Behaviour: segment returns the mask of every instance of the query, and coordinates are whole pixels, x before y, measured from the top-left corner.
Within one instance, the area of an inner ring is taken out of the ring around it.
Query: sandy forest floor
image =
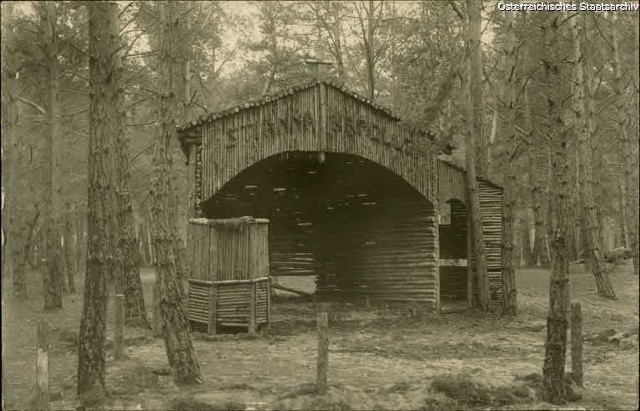
[[[163,342],[140,330],[127,329],[127,361],[114,362],[108,351],[107,374],[108,398],[88,398],[84,404],[116,409],[336,409],[438,409],[469,408],[550,409],[550,405],[537,400],[531,384],[523,386],[522,378],[542,371],[548,292],[548,270],[522,270],[518,272],[519,314],[516,319],[482,316],[477,313],[457,314],[411,318],[386,310],[364,308],[346,304],[334,305],[331,310],[339,315],[330,324],[331,339],[328,395],[320,396],[313,393],[316,356],[315,303],[278,298],[273,305],[273,322],[269,334],[252,338],[244,334],[209,337],[194,333],[194,341],[204,380],[200,386],[178,388],[166,374],[167,362]],[[620,300],[609,301],[596,297],[594,279],[580,266],[574,266],[571,281],[571,298],[582,303],[583,311],[585,388],[582,400],[559,407],[570,409],[636,409],[638,402],[638,279],[632,275],[630,265],[612,267],[611,278]],[[3,400],[6,409],[27,409],[34,381],[35,343],[35,323],[43,317],[51,323],[52,337],[50,362],[54,409],[75,408],[79,402],[75,394],[77,351],[74,337],[79,327],[82,294],[64,296],[64,310],[45,314],[42,310],[42,297],[33,285],[29,300],[4,299],[2,328],[4,357],[3,365],[4,379]],[[143,279],[149,303],[153,272],[145,269]],[[113,308],[110,300],[109,339],[113,336]],[[519,387],[504,399],[500,387]],[[461,390],[477,399],[471,402],[459,395]],[[475,384],[483,384],[483,391],[469,391]]]

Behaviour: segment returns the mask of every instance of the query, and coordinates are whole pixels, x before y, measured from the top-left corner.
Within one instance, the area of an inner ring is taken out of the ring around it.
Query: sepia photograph
[[[639,0],[577,1],[492,0],[100,1],[1,1],[2,339],[2,410],[244,410],[636,410],[639,406],[639,15]]]

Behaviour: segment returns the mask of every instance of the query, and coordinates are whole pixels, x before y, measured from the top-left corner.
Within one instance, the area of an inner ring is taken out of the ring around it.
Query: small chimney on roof
[[[333,62],[329,61],[316,60],[312,59],[304,59],[304,63],[308,65],[312,68],[313,74],[316,79],[324,79],[328,77],[328,72],[329,68],[333,66]]]

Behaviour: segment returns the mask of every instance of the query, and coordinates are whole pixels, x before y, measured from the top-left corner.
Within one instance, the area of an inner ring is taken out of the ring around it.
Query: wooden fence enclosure
[[[268,219],[241,218],[210,220],[201,218],[189,219],[188,234],[190,272],[188,296],[188,315],[191,322],[206,324],[208,334],[215,334],[218,326],[237,327],[247,327],[249,332],[255,332],[258,327],[269,322],[270,310],[270,283],[268,261]]]
[[[222,112],[205,117],[179,128],[179,140],[188,162],[191,216],[208,219],[225,219],[248,215],[269,220],[268,244],[262,252],[268,254],[268,267],[264,267],[264,276],[316,276],[316,293],[327,298],[358,298],[437,311],[450,302],[471,303],[477,291],[471,266],[473,251],[471,244],[464,169],[437,158],[438,152],[431,136],[404,124],[389,111],[333,82],[316,81],[256,100],[249,101]],[[486,246],[491,301],[498,305],[502,294],[501,253],[502,189],[492,182],[479,179],[478,183]],[[194,235],[190,235],[188,247],[192,253],[225,253],[209,245],[208,252]],[[202,280],[202,268],[192,274],[193,281]],[[226,250],[240,245],[225,244]]]

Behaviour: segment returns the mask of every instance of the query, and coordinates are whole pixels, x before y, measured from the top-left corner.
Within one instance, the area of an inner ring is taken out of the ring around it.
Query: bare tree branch
[[[18,97],[17,100],[33,107],[38,110],[42,115],[46,114],[46,110],[36,103],[26,98],[22,97]]]

